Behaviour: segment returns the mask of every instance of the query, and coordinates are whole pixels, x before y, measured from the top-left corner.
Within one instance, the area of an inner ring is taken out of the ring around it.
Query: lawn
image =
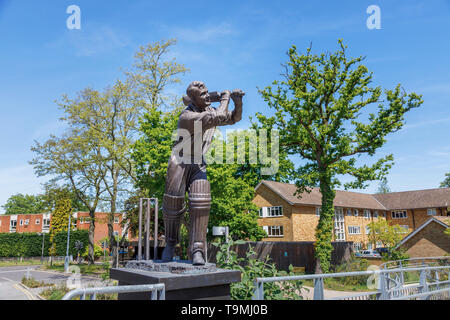
[[[74,267],[78,267],[81,275],[97,276],[103,278],[101,279],[105,279],[109,278],[109,270],[110,266],[108,262],[103,264],[70,264],[70,266]],[[64,264],[58,263],[59,264],[47,265],[43,265],[40,269],[47,270],[51,270],[55,271],[64,272]]]
[[[25,260],[15,259],[13,260],[8,260],[0,261],[0,267],[23,266],[40,265],[41,263],[40,259],[35,259]]]

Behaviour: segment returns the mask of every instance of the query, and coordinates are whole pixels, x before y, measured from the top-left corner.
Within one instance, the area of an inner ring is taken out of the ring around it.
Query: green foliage
[[[446,173],[448,174],[445,174],[445,178],[444,181],[441,182],[440,187],[443,188],[450,188],[450,173]]]
[[[95,244],[94,247],[94,258],[97,259],[98,259],[102,257],[104,253],[103,253],[104,251],[99,245]],[[82,254],[81,256],[85,259],[88,259],[89,252],[89,248],[87,246],[86,248]]]
[[[368,181],[379,180],[386,176],[393,163],[393,155],[388,155],[379,159],[370,165],[357,163],[358,156],[362,154],[374,156],[377,150],[384,145],[388,134],[398,131],[404,126],[404,114],[423,103],[421,96],[414,93],[406,94],[398,84],[393,90],[371,86],[372,75],[362,63],[364,57],[348,58],[346,54],[346,46],[339,40],[340,49],[336,52],[316,55],[308,48],[305,54],[299,54],[295,46],[289,49],[289,61],[285,66],[284,81],[273,81],[273,88],[269,86],[259,92],[275,113],[272,117],[258,113],[256,117],[258,122],[254,127],[279,130],[280,144],[280,152],[300,156],[306,161],[294,172],[299,195],[311,187],[319,185],[322,193],[322,211],[316,233],[316,256],[319,260],[322,271],[328,271],[332,248],[330,243],[332,236],[334,188],[342,185],[346,188],[365,188]],[[338,178],[343,175],[354,177],[343,185]],[[376,111],[370,110],[376,106]]]
[[[389,188],[387,180],[386,178],[382,178],[379,185],[377,192],[379,194],[383,194],[390,193],[391,191],[390,186]]]
[[[43,201],[41,196],[37,196],[25,194],[18,193],[9,197],[5,205],[1,206],[5,210],[5,214],[9,215],[24,214],[31,214],[42,213],[45,209],[45,205]]]
[[[36,288],[41,287],[52,286],[55,284],[47,283],[43,282],[45,281],[38,281],[32,277],[28,278],[28,279],[24,276],[20,282],[29,288]]]
[[[390,225],[389,222],[382,218],[381,217],[378,221],[374,221],[369,223],[368,225],[370,232],[368,237],[370,242],[374,244],[378,242],[382,243],[383,247],[390,249],[394,248],[397,244],[401,241],[405,234],[403,229],[398,225]]]
[[[348,272],[367,271],[370,264],[369,264],[368,260],[354,257],[353,257],[349,261],[336,267],[335,273]],[[346,286],[361,286],[366,285],[369,276],[348,276],[344,277],[336,278],[336,281]]]
[[[35,233],[0,233],[0,257],[16,257],[20,256],[25,257],[37,257],[42,255],[42,235]],[[76,231],[71,231],[69,246],[69,254],[74,256],[78,253],[75,247],[75,243],[77,240],[82,242],[87,243],[88,239],[88,230],[78,230]],[[66,252],[67,236],[67,231],[63,231],[55,234],[54,241],[55,250],[54,255],[59,256],[65,256]],[[44,234],[44,254],[49,253],[50,243],[50,234]]]
[[[289,272],[277,270],[276,265],[270,262],[268,255],[265,259],[257,259],[254,250],[250,246],[245,258],[238,258],[237,253],[231,249],[233,245],[246,243],[240,240],[236,241],[229,239],[229,243],[211,243],[220,248],[216,256],[216,263],[219,268],[237,270],[241,272],[241,282],[231,284],[231,298],[234,300],[248,300],[252,298],[255,288],[254,282],[257,277],[271,277],[293,275],[292,265]],[[264,283],[264,299],[269,300],[303,299],[300,293],[303,284],[299,281],[288,281],[279,283]]]
[[[400,248],[396,248],[398,249],[388,251],[387,254],[386,254],[382,256],[382,260],[386,262],[388,261],[392,261],[409,259],[409,256],[404,249]]]
[[[49,252],[52,257],[56,251],[55,242],[55,236],[62,231],[68,230],[69,218],[72,214],[71,199],[59,199],[56,204],[55,209],[52,215],[50,230],[50,239],[51,247]]]
[[[64,199],[71,199],[71,205],[74,211],[87,211],[88,209],[85,204],[81,202],[74,191],[70,189],[68,185],[63,186],[59,186],[51,182],[47,182],[49,183],[44,184],[44,193],[38,196],[42,199],[43,206],[46,212],[53,212],[55,209],[58,202]]]

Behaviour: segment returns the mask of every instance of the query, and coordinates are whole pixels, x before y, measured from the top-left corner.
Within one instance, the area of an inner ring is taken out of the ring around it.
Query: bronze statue
[[[165,237],[166,245],[161,259],[166,262],[173,259],[175,246],[179,241],[179,235],[181,218],[186,209],[185,204],[185,194],[189,191],[189,209],[190,217],[189,246],[188,251],[194,265],[205,265],[206,235],[211,204],[210,185],[207,179],[206,166],[204,155],[210,147],[216,126],[231,125],[241,120],[242,114],[242,98],[245,94],[242,90],[236,89],[231,93],[227,90],[220,94],[210,93],[203,82],[195,81],[187,87],[187,96],[184,100],[188,106],[180,115],[178,123],[178,129],[185,130],[193,137],[196,129],[201,127],[201,139],[200,161],[180,161],[178,156],[179,144],[184,140],[180,137],[175,143],[172,150],[172,154],[169,160],[166,180],[165,193],[163,199],[163,212],[165,228]],[[231,97],[235,107],[232,112],[227,110]],[[220,102],[218,109],[211,107],[211,102]],[[194,149],[194,139],[190,139],[191,143],[188,148]],[[198,158],[194,150],[193,155]]]

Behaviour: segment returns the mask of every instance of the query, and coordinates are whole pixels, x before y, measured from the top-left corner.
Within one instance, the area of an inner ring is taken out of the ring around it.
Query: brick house
[[[437,257],[446,255],[450,253],[450,237],[443,232],[448,228],[450,228],[450,217],[435,216],[429,219],[418,228],[405,237],[399,244],[397,247],[402,247],[411,258],[418,257]]]
[[[337,190],[334,202],[335,210],[334,227],[334,241],[353,241],[355,250],[366,248],[372,248],[372,244],[368,243],[368,224],[379,219],[386,219],[392,224],[397,224],[405,228],[405,234],[409,233],[418,228],[432,216],[448,216],[450,209],[450,188],[435,189],[403,192],[397,192],[385,194],[370,194],[342,191]],[[318,223],[321,207],[321,195],[318,188],[313,188],[310,193],[304,193],[301,198],[295,196],[296,186],[292,184],[269,181],[262,181],[255,189],[255,196],[252,202],[260,208],[260,216],[257,223],[263,227],[269,236],[262,241],[315,241],[315,230]],[[376,243],[377,247],[382,245]]]
[[[0,215],[0,232],[4,233],[13,232],[22,233],[49,232],[51,221],[51,213],[42,213],[40,214],[30,214],[8,215]],[[94,242],[99,243],[104,238],[108,236],[108,227],[107,225],[108,213],[102,212],[96,212],[95,215],[96,223],[95,221]],[[74,221],[72,221],[73,226],[78,230],[88,230],[90,223],[89,212],[75,212],[73,215]],[[124,229],[121,225],[123,217],[122,213],[117,213],[114,219],[114,224],[113,228],[116,235],[123,236]],[[128,237],[130,239],[129,234]]]

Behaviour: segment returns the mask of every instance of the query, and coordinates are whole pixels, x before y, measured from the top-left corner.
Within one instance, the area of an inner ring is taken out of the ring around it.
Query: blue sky
[[[72,97],[87,85],[100,90],[122,76],[120,69],[132,65],[134,54],[140,45],[174,37],[179,41],[171,54],[192,71],[183,78],[183,84],[171,89],[180,95],[191,80],[203,80],[211,90],[241,88],[247,92],[244,102],[244,120],[236,126],[243,129],[248,125],[248,117],[259,111],[270,112],[257,92],[257,87],[263,87],[280,78],[281,63],[286,62],[286,52],[293,43],[303,51],[312,41],[314,53],[337,50],[337,38],[343,38],[352,56],[365,55],[367,59],[365,63],[374,74],[374,83],[391,89],[400,82],[407,92],[414,91],[423,95],[425,103],[406,116],[407,125],[402,131],[391,135],[378,155],[394,153],[396,163],[387,178],[392,191],[432,188],[438,187],[446,172],[450,172],[450,37],[450,1],[259,1],[201,1],[90,1],[70,0],[11,1],[0,0],[0,71],[0,205],[4,204],[9,196],[18,192],[34,194],[41,192],[42,178],[36,178],[28,162],[33,156],[30,147],[34,140],[44,141],[51,133],[60,133],[64,128],[58,120],[61,114],[54,102],[65,93]],[[81,30],[67,30],[66,25],[66,8],[73,3],[81,8]],[[366,27],[367,7],[373,4],[381,8],[381,30],[370,30]],[[366,191],[375,192],[379,183],[372,183]]]

